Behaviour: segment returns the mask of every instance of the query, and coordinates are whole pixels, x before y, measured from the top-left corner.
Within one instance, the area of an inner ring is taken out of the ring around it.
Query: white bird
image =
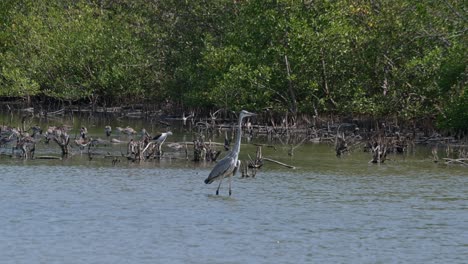
[[[142,128],[142,129],[140,133],[142,139],[148,138],[149,140],[150,136],[150,135],[145,128]]]
[[[165,132],[155,136],[153,139],[157,143],[161,146],[170,134],[171,136],[172,134],[172,132],[168,131],[170,132]]]
[[[222,159],[216,164],[209,175],[205,180],[205,184],[210,184],[216,180],[221,180],[216,191],[216,195],[218,195],[219,191],[222,181],[225,177],[229,177],[229,196],[232,193],[231,188],[231,176],[235,175],[241,163],[238,157],[240,150],[241,140],[242,126],[242,122],[243,118],[256,115],[256,114],[243,110],[239,114],[238,126],[235,145],[231,151]]]
[[[122,134],[122,133],[124,129],[121,127],[116,127],[115,130],[116,128],[117,132],[119,135]]]
[[[192,118],[194,117],[194,113],[192,112],[189,116],[185,116],[185,114],[184,112],[182,117],[183,123],[184,127],[186,124],[187,119]]]
[[[83,126],[82,128],[81,126],[80,133],[80,137],[84,139],[86,139],[88,132],[87,128]]]
[[[128,126],[122,130],[122,134],[123,133],[127,135],[132,135],[137,134],[137,131],[134,129]]]

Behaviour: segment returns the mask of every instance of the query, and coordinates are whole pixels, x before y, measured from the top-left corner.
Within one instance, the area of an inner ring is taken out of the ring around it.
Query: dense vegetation
[[[284,0],[271,1],[257,0],[247,1],[225,0],[208,1],[88,0],[1,0],[0,7],[0,97],[42,98],[46,97],[73,103],[86,101],[93,104],[108,105],[142,102],[150,103],[168,101],[187,107],[198,107],[260,110],[266,108],[278,111],[288,111],[293,116],[299,113],[329,113],[377,116],[397,116],[408,120],[423,117],[434,118],[438,116],[440,127],[468,130],[467,53],[467,10],[464,1],[452,0],[428,1],[393,0],[288,1]]]

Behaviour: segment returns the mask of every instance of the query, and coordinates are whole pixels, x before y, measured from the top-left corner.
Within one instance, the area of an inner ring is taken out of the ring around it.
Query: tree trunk
[[[290,109],[295,119],[297,112],[297,101],[296,96],[294,90],[293,83],[291,79],[291,71],[290,66],[287,55],[285,55],[285,62],[287,71],[288,81],[288,85],[290,97]]]
[[[320,49],[321,55],[322,72],[322,76],[323,88],[326,96],[330,101],[333,105],[335,108],[337,105],[336,103],[330,95],[330,93],[328,85],[327,75],[325,59],[324,53],[322,48]]]

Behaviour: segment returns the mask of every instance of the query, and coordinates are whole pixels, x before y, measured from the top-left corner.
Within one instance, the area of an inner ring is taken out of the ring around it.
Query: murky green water
[[[286,155],[290,147],[277,144],[276,149],[264,148],[264,156],[299,167],[292,170],[267,162],[255,178],[240,179],[238,175],[233,182],[233,197],[227,197],[227,190],[224,184],[219,197],[214,195],[217,184],[207,185],[203,183],[213,164],[195,164],[184,159],[186,153],[178,153],[166,148],[166,154],[173,158],[136,164],[123,160],[112,167],[111,160],[99,155],[90,160],[86,154],[77,154],[66,160],[21,160],[0,156],[0,263],[465,263],[468,258],[468,174],[467,168],[432,164],[428,149],[418,148],[416,152],[403,156],[391,156],[392,160],[381,165],[369,164],[370,154],[357,151],[340,159],[335,157],[332,147],[324,144],[305,144],[296,149],[293,157]],[[242,158],[255,155],[255,147],[246,143],[242,148]],[[170,141],[191,140],[191,134],[180,131]],[[102,146],[99,151],[117,153],[126,146]],[[58,146],[37,146],[49,154],[59,153]],[[91,128],[92,133],[100,134],[104,125],[100,123]],[[156,125],[151,131],[165,129]],[[2,147],[1,152],[11,151]]]

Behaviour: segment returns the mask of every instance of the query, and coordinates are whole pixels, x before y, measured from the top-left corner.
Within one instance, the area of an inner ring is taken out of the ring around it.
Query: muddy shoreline
[[[419,143],[444,142],[466,144],[468,140],[464,133],[437,129],[435,117],[420,118],[413,120],[403,120],[396,115],[383,117],[342,115],[330,113],[326,114],[301,113],[294,117],[285,113],[272,112],[267,109],[259,113],[253,126],[264,133],[270,130],[279,135],[292,134],[314,134],[321,133],[324,129],[328,132],[340,129],[345,132],[358,130],[364,137],[369,138],[376,133],[392,134],[397,133],[409,135],[413,133],[413,138]],[[114,106],[97,106],[93,107],[88,104],[66,104],[62,102],[33,102],[29,105],[21,100],[8,101],[2,100],[0,104],[0,112],[21,115],[29,115],[42,118],[76,114],[85,114],[100,117],[157,120],[163,123],[169,120],[194,120],[201,123],[214,124],[220,128],[228,128],[237,118],[233,111],[222,109],[207,109],[201,108],[189,109],[169,103],[161,104],[137,104]]]

